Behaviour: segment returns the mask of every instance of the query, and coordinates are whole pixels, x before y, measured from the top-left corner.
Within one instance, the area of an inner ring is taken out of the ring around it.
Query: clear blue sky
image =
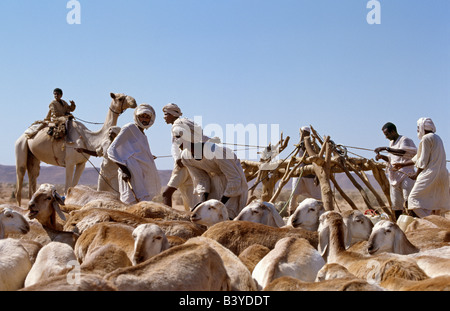
[[[170,155],[170,126],[163,121],[161,107],[170,102],[178,103],[186,117],[202,116],[203,125],[218,124],[224,129],[229,124],[279,125],[280,130],[291,137],[291,145],[282,157],[292,150],[299,137],[299,127],[311,124],[322,135],[329,135],[336,143],[373,149],[388,144],[380,128],[389,120],[397,125],[399,133],[410,137],[418,144],[416,121],[421,117],[432,117],[450,158],[450,0],[413,1],[401,0],[381,0],[381,25],[370,25],[366,22],[367,0],[81,0],[81,25],[68,25],[66,0],[1,0],[0,39],[1,138],[0,165],[15,165],[14,142],[33,121],[45,118],[54,87],[63,88],[65,100],[76,100],[75,117],[95,122],[103,122],[110,102],[109,92],[124,93],[135,97],[138,103],[150,103],[157,111],[157,122],[146,132],[153,152],[156,156]],[[172,159],[157,159],[158,169],[172,169]],[[132,121],[132,111],[119,117],[119,126]],[[373,152],[350,150],[369,158],[375,157]],[[221,137],[225,141],[233,141],[232,137]],[[100,127],[88,124],[93,131]]]

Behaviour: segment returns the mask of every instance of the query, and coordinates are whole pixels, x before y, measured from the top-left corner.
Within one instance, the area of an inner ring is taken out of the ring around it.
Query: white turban
[[[418,130],[418,139],[419,137],[420,141],[425,134],[425,130],[426,131],[436,132],[436,128],[431,118],[427,118],[423,117],[424,118],[420,118],[417,122]]]
[[[163,112],[166,112],[176,117],[178,117],[182,116],[182,114],[181,110],[177,105],[173,103],[170,103],[163,107]]]
[[[198,125],[190,120],[186,119],[178,119],[172,127],[172,136],[174,137],[174,141],[179,145],[180,145],[184,142],[200,143],[205,141],[202,128]]]
[[[135,109],[134,114],[134,118],[135,124],[142,128],[147,129],[152,126],[155,120],[156,116],[155,112],[153,108],[153,107],[148,104],[141,104]],[[148,114],[151,118],[149,125],[145,126],[140,122],[138,116],[144,114]]]
[[[310,127],[306,126],[302,126],[304,127],[301,127],[301,131],[304,132],[304,131],[311,132]]]

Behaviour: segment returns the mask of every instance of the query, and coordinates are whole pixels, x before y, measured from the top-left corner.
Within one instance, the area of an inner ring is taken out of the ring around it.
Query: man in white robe
[[[159,175],[154,161],[154,157],[151,152],[147,137],[144,133],[144,130],[152,126],[155,120],[155,111],[149,104],[141,104],[135,109],[134,116],[134,123],[129,123],[124,125],[116,138],[108,149],[108,157],[119,166],[118,174],[119,184],[120,198],[124,203],[131,204],[142,201],[151,201],[154,197],[160,193],[161,187]]]
[[[194,186],[188,170],[181,162],[181,150],[175,142],[175,139],[172,135],[172,156],[174,160],[174,167],[169,181],[162,194],[163,198],[163,203],[171,207],[172,205],[172,199],[173,193],[177,190],[179,190],[182,198],[184,207],[188,211],[197,204],[200,200],[199,196],[194,194]],[[163,107],[164,119],[167,124],[172,124],[172,128],[178,125],[185,125],[190,128],[194,128],[194,122],[186,118],[181,118],[182,114],[181,109],[175,103],[171,103]],[[207,136],[203,136],[203,141],[207,141],[209,139]]]
[[[313,198],[321,201],[321,192],[320,185],[315,175],[303,175],[299,178],[292,178],[292,190],[291,195],[292,197],[289,203],[289,207],[288,214],[291,215],[293,214],[298,206],[297,202],[298,196],[302,195],[308,198]],[[303,137],[310,135],[310,128],[306,126],[301,128],[301,134],[300,139],[302,147],[300,150],[298,157],[302,158],[305,152],[305,148],[303,145]],[[301,164],[300,167],[302,167],[306,164]]]
[[[180,126],[174,126],[172,131],[177,143],[182,150],[181,157],[183,165],[187,167],[194,183],[194,192],[201,197],[201,202],[211,199],[215,199],[219,200],[226,205],[228,212],[230,218],[235,218],[246,205],[248,193],[248,187],[245,175],[239,160],[231,150],[211,142],[202,142],[202,131],[199,126],[195,126],[194,129],[187,133],[187,128]]]
[[[412,139],[398,134],[396,126],[392,123],[388,122],[381,128],[385,136],[390,142],[388,147],[379,147],[374,150],[377,154],[375,158],[377,160],[382,159],[386,161],[388,165],[386,170],[390,184],[390,195],[392,203],[392,208],[397,218],[401,215],[404,209],[404,205],[414,185],[414,180],[410,177],[415,174],[414,166],[405,166],[399,169],[394,168],[395,164],[408,163],[415,156],[417,149]],[[388,156],[378,154],[382,151],[388,151]]]
[[[417,154],[412,160],[418,170],[413,177],[416,181],[412,190],[408,198],[408,209],[412,210],[420,217],[425,217],[433,213],[438,215],[443,212],[450,210],[449,179],[448,171],[446,167],[446,155],[442,139],[436,133],[436,128],[433,122],[430,118],[420,118],[417,123],[418,129],[418,136],[420,140],[419,146]]]

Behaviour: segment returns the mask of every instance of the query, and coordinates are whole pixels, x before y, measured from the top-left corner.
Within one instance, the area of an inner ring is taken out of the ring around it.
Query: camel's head
[[[57,192],[55,186],[50,184],[42,184],[38,190],[34,193],[28,204],[28,211],[29,209],[28,217],[32,219],[36,218],[41,224],[50,227],[55,228],[56,222],[56,212],[62,220],[66,220],[66,219],[59,206],[60,204],[64,206],[64,201],[61,196]]]
[[[110,108],[112,112],[119,115],[123,113],[126,109],[130,108],[133,109],[137,107],[137,105],[136,101],[133,97],[120,93],[110,93],[111,99],[112,97],[112,102]]]

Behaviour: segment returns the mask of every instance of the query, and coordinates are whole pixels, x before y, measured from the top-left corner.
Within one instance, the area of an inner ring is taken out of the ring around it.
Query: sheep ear
[[[322,257],[325,259],[327,258],[328,254],[329,233],[329,228],[328,227],[321,230],[319,232],[318,251],[320,252]]]
[[[399,228],[397,228],[394,239],[393,248],[393,252],[399,254],[406,255],[415,252],[414,249],[415,248],[412,244],[407,238],[403,231]]]
[[[61,210],[59,204],[64,205],[64,201],[60,195],[55,191],[53,191],[53,196],[55,199],[52,204],[52,205],[54,209],[61,219],[65,221],[67,219]]]
[[[0,222],[0,239],[4,239],[5,238],[5,234],[4,227],[1,221]]]

